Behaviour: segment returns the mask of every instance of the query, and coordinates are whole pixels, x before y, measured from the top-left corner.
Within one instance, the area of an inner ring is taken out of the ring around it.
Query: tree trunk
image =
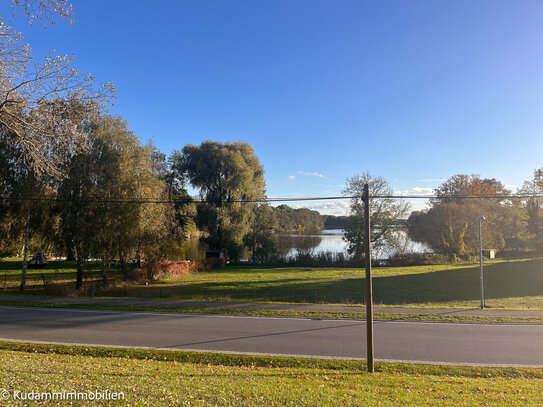
[[[256,238],[256,233],[253,233],[252,244],[252,263],[254,266],[255,262],[255,256]]]
[[[71,247],[67,247],[67,261],[72,261],[76,260],[75,253],[73,247],[69,246]]]
[[[126,261],[123,254],[122,248],[119,248],[119,260],[122,274],[126,279],[128,276],[128,270]]]
[[[78,290],[81,288],[83,280],[83,260],[81,250],[81,246],[79,241],[77,241],[76,244],[76,256],[77,264],[76,285],[76,289]]]
[[[137,267],[141,269],[142,265],[141,260],[141,246],[142,245],[138,244],[137,255]]]
[[[29,238],[30,216],[30,212],[28,212],[26,219],[25,232],[24,245],[23,254],[23,258],[22,273],[21,278],[20,291],[24,290],[26,286],[27,273],[28,261]]]
[[[102,256],[101,273],[104,286],[108,285],[107,284],[107,279],[105,267],[105,256]]]

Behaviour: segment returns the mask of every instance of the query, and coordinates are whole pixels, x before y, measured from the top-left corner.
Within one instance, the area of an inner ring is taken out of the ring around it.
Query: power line
[[[0,200],[9,201],[32,201],[55,202],[90,203],[107,203],[130,204],[165,204],[188,203],[209,203],[205,200],[196,198],[189,200],[168,200],[153,198],[127,199],[129,198],[87,198],[83,199],[71,198],[35,197],[30,196],[16,197],[0,196]],[[448,200],[471,199],[512,199],[543,198],[543,194],[493,194],[491,195],[464,195],[446,196],[424,195],[374,195],[369,198],[374,199],[426,199],[430,200],[439,199]],[[308,197],[286,198],[272,198],[237,200],[228,200],[227,203],[263,203],[286,202],[337,200],[361,199],[361,196],[326,196],[324,197]]]

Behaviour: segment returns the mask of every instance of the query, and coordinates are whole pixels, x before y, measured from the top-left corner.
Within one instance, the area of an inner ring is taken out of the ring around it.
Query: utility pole
[[[482,243],[481,222],[486,219],[485,218],[485,217],[481,215],[478,219],[479,223],[479,247],[480,269],[480,306],[483,310],[485,306],[484,293],[483,270],[483,262]]]
[[[369,191],[369,185],[365,183],[363,195],[364,207],[364,228],[365,234],[364,238],[365,248],[365,268],[366,272],[365,287],[366,291],[365,298],[366,307],[367,343],[367,368],[369,373],[374,373],[374,348],[373,325],[373,311],[372,288],[371,252],[371,235]]]

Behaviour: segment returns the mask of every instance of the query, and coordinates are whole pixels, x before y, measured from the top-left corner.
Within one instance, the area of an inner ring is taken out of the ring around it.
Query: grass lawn
[[[364,270],[344,268],[263,267],[255,266],[228,266],[218,270],[190,275],[179,279],[152,282],[147,285],[132,283],[115,284],[106,290],[94,291],[95,295],[103,297],[125,297],[179,300],[287,302],[348,304],[361,304],[364,300]],[[468,265],[437,265],[402,267],[383,267],[374,269],[374,301],[376,305],[389,305],[435,307],[477,307],[479,303],[479,264]],[[485,293],[487,306],[495,308],[524,308],[543,309],[543,257],[534,259],[500,260],[489,261],[485,265]],[[27,293],[44,294],[42,275],[54,282],[55,291],[49,294],[72,294],[75,277],[74,262],[50,262],[46,269],[30,269]],[[21,261],[5,261],[0,263],[0,289],[16,294],[20,276]],[[87,287],[97,286],[98,274],[97,266],[91,265],[86,273]],[[118,271],[113,270],[112,279],[119,279]]]
[[[177,352],[88,348],[42,345],[27,345],[3,343],[0,347],[0,390],[28,392],[71,392],[108,391],[125,393],[125,401],[110,404],[139,406],[198,405],[245,405],[249,406],[272,405],[451,405],[543,405],[543,371],[534,369],[486,368],[382,363],[377,365],[377,373],[369,374],[360,370],[361,361],[339,361],[286,358],[252,357]],[[10,405],[30,405],[24,402],[17,403],[10,399]],[[53,405],[70,405],[65,401]]]

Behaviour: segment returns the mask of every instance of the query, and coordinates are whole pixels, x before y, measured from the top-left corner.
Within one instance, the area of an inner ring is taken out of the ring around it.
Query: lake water
[[[303,250],[311,250],[316,253],[321,251],[342,252],[347,254],[346,249],[347,245],[343,238],[344,231],[341,229],[322,230],[321,233],[309,235],[295,234],[282,234],[280,233],[272,235],[275,239],[280,253],[289,256],[295,254],[298,249]],[[396,233],[403,252],[410,253],[426,253],[431,251],[427,246],[410,240],[405,231],[397,229]],[[394,250],[390,248],[385,247],[377,253],[373,253],[373,256],[380,258],[385,258],[390,256]]]
[[[290,256],[295,254],[297,250],[312,251],[316,253],[321,251],[340,252],[347,254],[346,249],[347,244],[343,239],[343,229],[332,229],[330,230],[324,230],[317,234],[284,234],[278,233],[272,235],[276,242],[279,254]],[[182,249],[181,258],[194,259],[201,259],[205,258],[205,246],[199,243],[197,239],[189,239],[183,243]],[[406,232],[402,230],[396,231],[402,247],[402,251],[406,253],[427,253],[432,251],[429,248],[422,244],[411,241],[408,237]],[[386,248],[372,254],[374,258],[388,258],[394,250]],[[250,251],[245,248],[242,258],[246,259],[250,257]]]

